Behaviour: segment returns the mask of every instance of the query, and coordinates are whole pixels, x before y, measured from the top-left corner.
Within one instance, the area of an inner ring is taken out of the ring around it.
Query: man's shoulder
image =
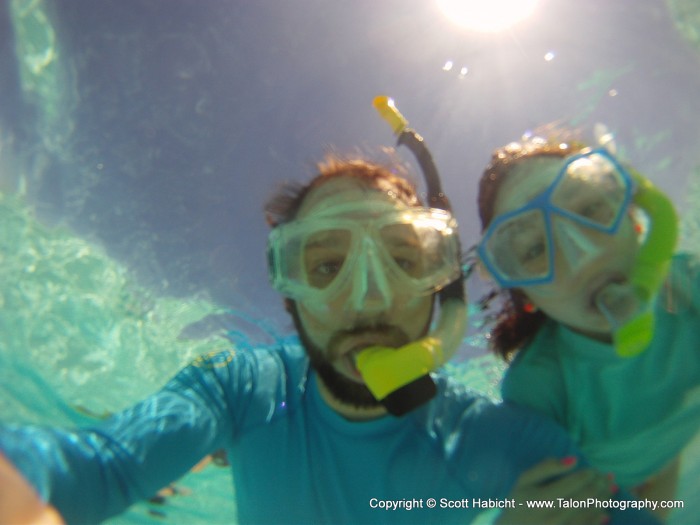
[[[219,399],[225,404],[225,411],[233,416],[236,421],[236,428],[240,431],[268,423],[272,420],[293,413],[300,405],[307,387],[309,364],[303,348],[296,338],[277,339],[273,344],[236,346],[201,356],[180,372],[167,388],[178,390],[184,388],[196,391],[210,400]]]
[[[447,378],[439,383],[439,392],[435,399],[424,408],[419,420],[425,434],[452,465],[459,465],[458,469],[468,473],[470,479],[481,479],[483,483],[494,483],[509,487],[519,473],[550,455],[562,456],[574,453],[573,446],[567,433],[552,420],[528,408],[505,401],[496,400],[470,390],[468,386]],[[493,479],[501,479],[498,484]]]
[[[205,369],[219,369],[231,366],[239,368],[243,367],[262,368],[269,372],[271,368],[277,367],[282,371],[289,368],[308,368],[308,358],[297,337],[290,336],[278,340],[271,344],[257,345],[249,345],[242,347],[233,346],[228,348],[211,352],[198,357],[191,363],[195,367]]]
[[[281,397],[298,396],[305,388],[309,367],[308,357],[297,339],[292,337],[278,339],[272,344],[232,347],[208,353],[197,358],[177,376],[176,382],[188,384],[198,383],[212,385],[216,385],[229,396],[240,395],[250,398],[257,396],[267,398],[273,393]]]
[[[468,384],[448,375],[435,376],[438,392],[435,401],[442,410],[462,413],[466,412],[476,417],[484,413],[493,413],[498,417],[521,413],[526,417],[530,417],[531,412],[527,410],[521,411],[520,408],[509,403],[505,403],[499,398],[475,390]]]
[[[504,402],[474,391],[464,384],[449,376],[436,376],[438,393],[434,400],[426,406],[422,414],[424,424],[430,427],[433,432],[438,431],[446,436],[468,435],[480,441],[494,439],[499,435],[523,432],[532,433],[550,433],[559,434],[563,430],[550,419],[528,408],[508,402]]]

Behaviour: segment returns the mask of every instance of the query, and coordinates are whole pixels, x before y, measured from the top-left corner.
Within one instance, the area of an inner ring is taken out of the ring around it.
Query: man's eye
[[[391,256],[395,262],[404,273],[414,278],[420,278],[425,270],[425,263],[417,250],[404,250],[399,253],[395,253]]]
[[[332,276],[337,274],[341,269],[343,264],[343,260],[336,259],[334,260],[324,261],[317,264],[313,267],[312,272],[317,275],[322,276]]]
[[[406,258],[396,257],[397,258],[393,258],[400,268],[408,273],[415,267],[415,262]]]
[[[342,269],[344,262],[344,258],[323,258],[310,261],[307,267],[308,269],[307,279],[309,284],[317,288],[324,288],[332,283]]]

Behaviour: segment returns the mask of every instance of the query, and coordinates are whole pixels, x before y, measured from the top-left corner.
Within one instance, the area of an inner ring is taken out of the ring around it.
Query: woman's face
[[[598,231],[556,214],[550,214],[552,243],[554,259],[552,280],[544,284],[530,285],[521,288],[530,301],[550,317],[583,334],[607,341],[612,330],[610,324],[596,305],[596,298],[601,290],[612,283],[624,284],[628,281],[639,245],[631,215],[626,212],[618,229],[612,234]],[[494,217],[520,208],[545,191],[553,183],[567,159],[555,157],[536,157],[524,160],[514,167],[500,188],[495,200]],[[526,235],[514,236],[512,249],[514,255],[524,248],[519,243],[529,246]],[[569,198],[580,200],[585,191],[575,192]],[[594,206],[587,205],[592,213],[599,213]],[[529,259],[528,263],[536,264],[537,260]],[[536,249],[530,257],[537,257]]]

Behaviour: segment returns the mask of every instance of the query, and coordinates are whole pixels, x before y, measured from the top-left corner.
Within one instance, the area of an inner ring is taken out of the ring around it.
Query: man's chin
[[[342,403],[354,406],[358,408],[374,408],[380,405],[369,390],[364,383],[360,383],[341,374],[327,361],[319,362],[316,360],[312,359],[311,364],[332,396]]]
[[[311,367],[315,370],[331,395],[341,402],[359,408],[374,408],[381,405],[374,397],[365,384],[349,378],[337,371],[326,357],[323,351],[314,344],[301,323],[294,303],[290,311],[301,342],[309,358]]]

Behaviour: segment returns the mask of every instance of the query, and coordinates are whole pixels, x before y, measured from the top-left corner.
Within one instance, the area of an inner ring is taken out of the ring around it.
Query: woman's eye
[[[522,261],[527,262],[534,260],[541,256],[545,253],[545,247],[544,243],[537,243],[528,248],[520,257]]]
[[[600,208],[600,203],[593,203],[587,205],[583,208],[581,214],[587,217],[592,217],[596,215]]]
[[[607,221],[611,215],[609,206],[603,200],[599,200],[587,204],[581,207],[579,214],[584,217],[595,220],[598,222]]]

